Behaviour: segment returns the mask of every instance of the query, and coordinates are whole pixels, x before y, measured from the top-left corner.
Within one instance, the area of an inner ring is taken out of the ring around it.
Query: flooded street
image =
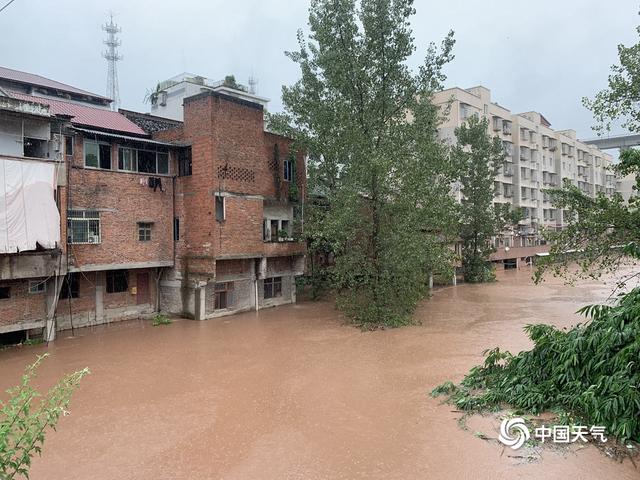
[[[458,414],[428,395],[431,389],[447,379],[459,381],[468,369],[481,361],[484,349],[499,346],[515,352],[530,346],[522,328],[525,324],[545,322],[565,327],[580,320],[573,312],[582,305],[605,300],[613,286],[591,281],[574,288],[552,279],[540,286],[532,287],[529,270],[500,272],[498,283],[439,288],[416,312],[422,326],[365,333],[345,325],[330,303],[305,303],[202,322],[179,320],[168,326],[152,327],[149,321],[136,321],[76,331],[74,339],[65,331],[54,344],[0,351],[0,390],[17,383],[24,366],[46,350],[52,354],[41,370],[39,384],[46,387],[63,373],[88,366],[92,371],[73,398],[70,416],[61,419],[57,432],[48,433],[42,457],[34,459],[32,480],[195,479],[512,479],[516,478],[639,479],[640,473],[630,462],[616,463],[591,446],[574,453],[544,452],[540,461],[526,464],[495,443],[482,440],[457,425]],[[497,438],[498,424],[487,420],[484,435]]]

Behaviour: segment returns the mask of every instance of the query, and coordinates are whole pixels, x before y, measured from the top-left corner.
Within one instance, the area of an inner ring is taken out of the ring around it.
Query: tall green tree
[[[634,191],[626,203],[618,193],[610,198],[600,193],[595,199],[584,194],[574,186],[565,183],[564,188],[551,191],[555,207],[565,210],[566,227],[563,231],[548,234],[552,243],[551,254],[536,272],[537,280],[541,279],[545,271],[551,270],[556,274],[568,276],[598,276],[603,272],[615,271],[630,255],[640,259],[640,200],[638,193],[640,187],[640,150],[629,149],[621,152],[619,163],[612,168],[621,176],[635,175]],[[640,43],[630,46],[618,45],[619,64],[611,67],[607,88],[597,93],[593,99],[583,98],[584,105],[592,111],[597,122],[594,128],[596,132],[603,133],[609,131],[612,124],[619,124],[633,133],[640,133]],[[579,266],[578,272],[573,267],[576,261]],[[640,35],[640,26],[636,30]]]
[[[381,325],[396,326],[409,323],[416,304],[426,292],[428,271],[451,269],[451,254],[446,245],[452,234],[454,204],[448,192],[455,172],[444,146],[437,140],[438,110],[430,101],[432,93],[441,87],[443,66],[452,59],[453,33],[446,36],[440,50],[432,44],[426,49],[425,59],[415,72],[407,64],[416,50],[409,21],[415,11],[411,0],[312,0],[309,13],[309,36],[298,33],[299,50],[286,53],[300,68],[301,78],[293,86],[283,88],[284,122],[293,125],[297,141],[309,152],[310,192],[318,192],[326,201],[325,213],[315,217],[315,224],[307,226],[308,233],[331,243],[337,260],[331,277],[338,294],[338,306],[357,323],[372,328]]]
[[[505,154],[501,140],[497,137],[492,137],[488,132],[488,121],[474,115],[454,131],[458,141],[452,153],[459,170],[461,192],[463,196],[458,208],[459,226],[459,233],[462,244],[462,268],[465,281],[472,282],[482,282],[492,280],[494,276],[489,260],[495,249],[491,241],[494,236],[502,232],[508,223],[513,222],[515,218],[508,204],[494,204],[494,180],[499,171],[504,168]]]

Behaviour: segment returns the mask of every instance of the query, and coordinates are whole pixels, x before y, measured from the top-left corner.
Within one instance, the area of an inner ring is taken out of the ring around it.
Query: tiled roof
[[[119,112],[58,100],[43,97],[39,97],[11,91],[6,92],[13,98],[33,102],[49,106],[51,114],[56,115],[66,115],[72,117],[71,122],[76,125],[87,126],[102,129],[138,135],[147,136],[146,132]]]
[[[38,75],[6,68],[0,66],[0,79],[4,79],[16,82],[48,88],[79,95],[83,95],[105,100],[111,100],[106,97],[99,95],[49,79]]]

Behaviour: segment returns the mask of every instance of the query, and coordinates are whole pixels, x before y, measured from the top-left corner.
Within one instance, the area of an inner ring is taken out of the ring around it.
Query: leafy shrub
[[[35,453],[40,454],[45,438],[45,431],[49,428],[54,429],[60,416],[68,414],[67,410],[72,394],[79,385],[82,378],[90,372],[87,368],[68,375],[64,377],[43,396],[31,386],[31,381],[36,375],[37,369],[48,354],[37,357],[36,362],[26,368],[20,385],[7,390],[9,397],[5,404],[0,401],[0,478],[6,480],[22,477],[28,478],[28,471],[31,464],[31,459]]]
[[[153,319],[152,324],[153,326],[168,325],[172,323],[171,319],[165,315],[161,314],[156,314]]]
[[[548,410],[564,411],[588,425],[603,425],[609,433],[623,441],[629,440],[640,441],[640,287],[621,296],[616,306],[592,305],[583,308],[578,312],[591,319],[585,324],[580,324],[569,330],[559,330],[552,326],[542,324],[525,326],[525,330],[534,344],[534,349],[514,355],[496,348],[487,352],[484,364],[473,368],[459,385],[452,388],[449,381],[433,390],[432,396],[449,395],[448,400],[464,411],[497,409],[506,404],[535,414]]]

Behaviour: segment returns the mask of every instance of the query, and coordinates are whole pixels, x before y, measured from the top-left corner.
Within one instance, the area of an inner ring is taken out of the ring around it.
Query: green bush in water
[[[608,433],[623,441],[632,440],[640,443],[640,287],[622,295],[614,306],[590,305],[577,311],[591,320],[565,331],[543,324],[525,326],[525,330],[534,344],[533,349],[514,355],[496,348],[487,352],[484,364],[473,368],[459,385],[453,386],[448,382],[432,390],[432,396],[448,395],[448,400],[462,410],[473,411],[497,409],[506,404],[534,414],[552,410],[564,410],[585,424],[605,426]]]

